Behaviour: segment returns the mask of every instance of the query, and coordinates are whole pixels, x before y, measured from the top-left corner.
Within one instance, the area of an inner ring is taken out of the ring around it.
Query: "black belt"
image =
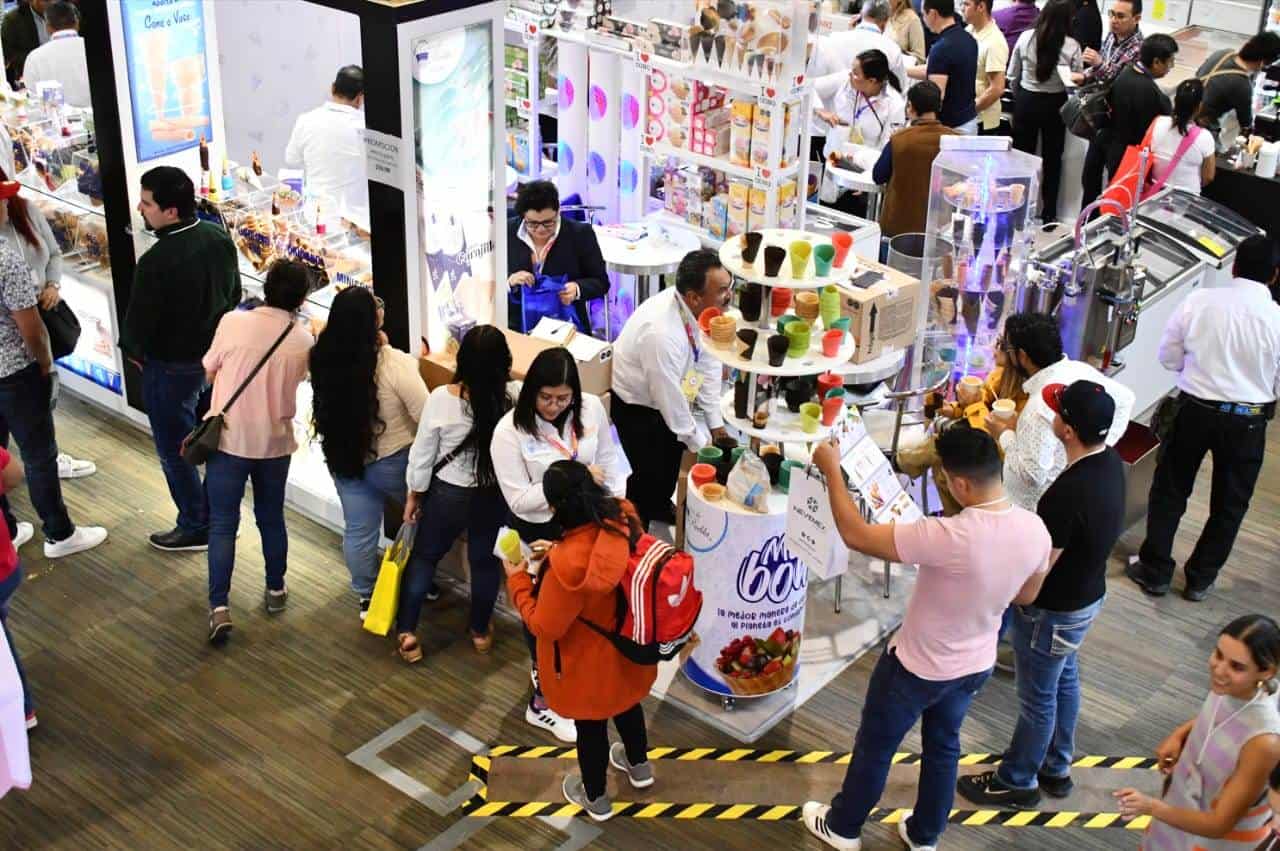
[[[1220,413],[1248,418],[1264,418],[1271,419],[1274,415],[1276,406],[1274,401],[1262,404],[1251,404],[1206,400],[1184,392],[1183,397],[1201,406]]]

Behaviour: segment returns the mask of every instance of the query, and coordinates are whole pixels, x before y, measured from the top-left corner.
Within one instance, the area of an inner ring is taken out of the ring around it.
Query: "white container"
[[[1280,142],[1268,142],[1259,149],[1256,169],[1256,173],[1259,177],[1274,178],[1277,172],[1277,165],[1280,160]]]

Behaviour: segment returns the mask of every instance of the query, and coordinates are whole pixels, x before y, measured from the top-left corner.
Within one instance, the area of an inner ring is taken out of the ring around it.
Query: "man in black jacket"
[[[0,41],[3,47],[6,75],[10,84],[16,88],[22,76],[27,55],[50,39],[44,18],[44,11],[50,0],[18,0],[18,5],[6,14],[0,27]]]
[[[224,229],[195,218],[194,185],[181,169],[162,165],[143,174],[139,211],[159,241],[139,258],[119,344],[129,359],[142,370],[144,401],[161,465],[178,512],[176,527],[169,532],[152,534],[149,539],[154,548],[169,551],[206,550],[208,543],[208,504],[198,471],[180,456],[181,444],[208,406],[205,370],[201,361],[210,346],[220,318],[240,302],[241,290],[236,247]]]
[[[1113,119],[1108,134],[1107,159],[1108,179],[1114,179],[1127,147],[1141,143],[1151,123],[1157,116],[1172,114],[1172,105],[1169,99],[1159,88],[1156,82],[1172,70],[1178,48],[1177,43],[1166,34],[1149,35],[1142,43],[1139,60],[1123,70],[1112,85],[1109,96]]]
[[[540,180],[522,185],[517,195],[514,217],[508,220],[507,247],[508,285],[511,290],[509,328],[523,331],[518,287],[533,286],[538,276],[566,276],[566,281],[559,293],[562,305],[572,305],[581,328],[590,333],[591,327],[586,302],[606,295],[610,286],[605,263],[591,223],[574,221],[560,215],[558,191],[552,182]],[[530,329],[537,319],[529,317]]]

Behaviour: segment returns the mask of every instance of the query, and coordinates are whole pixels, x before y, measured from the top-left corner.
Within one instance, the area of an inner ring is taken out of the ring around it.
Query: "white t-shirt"
[[[1167,179],[1165,185],[1180,188],[1197,195],[1201,192],[1200,170],[1204,159],[1215,154],[1215,143],[1212,133],[1193,125],[1188,128],[1190,133],[1197,134],[1172,173]],[[1152,148],[1156,160],[1153,170],[1154,179],[1164,174],[1182,142],[1183,137],[1169,116],[1156,117],[1152,138]]]

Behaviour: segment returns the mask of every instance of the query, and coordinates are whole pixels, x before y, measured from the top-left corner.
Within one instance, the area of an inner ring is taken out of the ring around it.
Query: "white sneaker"
[[[908,834],[907,829],[907,820],[912,815],[911,811],[905,811],[898,822],[897,828],[899,836],[907,848],[911,851],[936,851],[938,845],[923,845],[913,843]]]
[[[95,462],[77,459],[66,453],[60,453],[57,458],[58,475],[60,479],[74,479],[93,475],[97,470]]]
[[[576,743],[576,726],[572,720],[566,719],[549,709],[535,710],[533,706],[527,705],[525,715],[526,721],[532,725],[551,732],[558,739],[567,743]]]
[[[44,554],[46,558],[59,558],[91,549],[103,543],[107,538],[108,534],[107,530],[101,527],[89,527],[79,526],[71,536],[61,541],[56,542],[46,541],[44,545]]]
[[[860,838],[848,838],[835,833],[827,824],[827,816],[831,807],[827,805],[812,800],[804,804],[802,808],[803,821],[809,832],[824,842],[829,846],[840,851],[860,851],[862,846]]]
[[[32,523],[22,521],[17,522],[17,531],[13,541],[15,549],[19,548],[26,543],[31,540],[34,535],[34,528]]]

